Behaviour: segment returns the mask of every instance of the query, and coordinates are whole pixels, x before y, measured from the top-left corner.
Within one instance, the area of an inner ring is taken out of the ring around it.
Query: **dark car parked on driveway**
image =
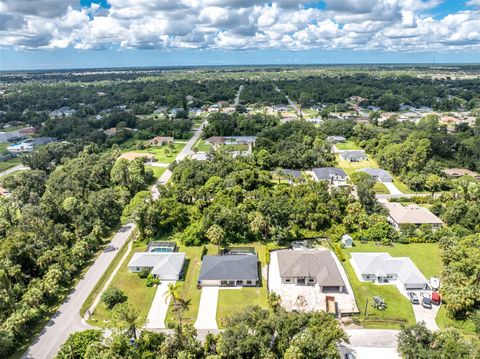
[[[431,309],[432,307],[431,299],[429,297],[425,296],[422,299],[422,305],[424,308]]]
[[[407,294],[412,304],[420,304],[417,294],[413,292],[408,292]]]

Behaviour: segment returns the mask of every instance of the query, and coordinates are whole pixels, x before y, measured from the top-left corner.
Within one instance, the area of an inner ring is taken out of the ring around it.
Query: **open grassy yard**
[[[464,320],[466,321],[450,319],[447,315],[447,311],[443,305],[439,311],[436,318],[436,322],[440,329],[445,329],[451,327],[455,328],[468,337],[475,338],[479,341],[478,335],[475,331],[474,323],[470,320]]]
[[[166,167],[148,166],[147,167],[147,168],[152,170],[154,174],[154,178],[157,179],[159,179],[161,176],[167,169]]]
[[[21,159],[17,157],[4,162],[0,162],[0,171],[3,171],[10,168],[15,166],[19,164],[21,164]]]
[[[184,276],[179,282],[179,297],[188,302],[188,306],[183,315],[183,320],[192,324],[194,323],[197,317],[199,304],[202,291],[197,288],[197,282],[201,267],[201,258],[203,246],[187,246],[179,245],[178,252],[186,252],[186,259],[184,269]],[[173,322],[177,320],[172,301],[171,302],[167,314],[166,321],[167,327],[169,322]],[[218,247],[211,245],[207,245],[207,254],[214,255],[218,253]]]
[[[378,182],[374,185],[373,189],[376,194],[389,194],[390,192],[385,185],[386,184],[380,183],[382,182]]]
[[[178,154],[185,145],[185,143],[174,143],[174,148],[172,149],[166,145],[158,147],[153,146],[147,149],[139,150],[132,147],[125,150],[122,152],[132,152],[147,153],[154,154],[157,162],[166,163],[172,163],[175,159]],[[168,150],[170,152],[168,155]]]
[[[336,148],[339,150],[361,150],[361,148],[351,141],[348,141],[344,143],[339,143],[335,144]]]
[[[146,245],[142,244],[137,246],[134,245],[131,252],[112,281],[111,286],[116,287],[124,291],[128,297],[128,302],[134,305],[139,310],[142,323],[145,321],[147,316],[157,288],[155,287],[146,287],[146,279],[141,279],[137,273],[131,273],[127,268],[128,263],[135,252],[142,252],[146,250]],[[101,301],[88,322],[93,325],[101,327],[107,327],[110,320],[110,312]]]
[[[196,143],[195,147],[199,150],[197,151],[204,152],[208,152],[212,147],[211,145],[205,142],[205,140],[200,140]]]
[[[358,170],[364,168],[379,168],[378,164],[377,163],[374,159],[369,158],[368,160],[357,162],[350,162],[340,159],[338,155],[337,154],[337,159],[338,167],[342,168],[349,176]]]
[[[378,246],[372,243],[362,244],[357,242],[355,247],[343,249],[346,253],[357,252],[387,252],[392,256],[409,257],[423,274],[427,279],[433,276],[440,276],[443,266],[441,258],[441,252],[437,243],[421,243],[403,244],[397,243],[393,246]]]
[[[250,306],[258,305],[264,308],[268,308],[267,297],[267,278],[263,278],[262,274],[261,283],[261,287],[255,287],[235,289],[220,289],[219,293],[216,318],[219,327],[223,327],[223,323],[226,318],[232,315],[236,312],[241,311]],[[262,269],[266,266],[266,257],[265,259],[266,249],[265,245],[258,243],[243,245],[249,247],[255,247]]]

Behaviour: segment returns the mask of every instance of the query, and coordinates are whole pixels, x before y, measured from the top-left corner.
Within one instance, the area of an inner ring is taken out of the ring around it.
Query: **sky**
[[[318,1],[286,0],[267,1],[251,0],[0,0],[0,70],[118,67],[164,66],[288,64],[420,63],[480,63],[480,0],[328,0]]]

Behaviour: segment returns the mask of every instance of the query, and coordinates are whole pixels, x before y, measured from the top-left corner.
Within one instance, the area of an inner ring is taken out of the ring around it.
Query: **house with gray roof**
[[[321,168],[316,168],[312,169],[313,176],[316,181],[327,181],[331,184],[338,185],[345,185],[348,177],[344,170],[340,168],[330,167],[323,167]]]
[[[327,139],[328,142],[333,143],[342,143],[347,141],[347,139],[345,137],[341,136],[328,136]]]
[[[362,150],[344,150],[339,152],[339,155],[341,159],[349,162],[358,162],[363,161],[368,159],[368,157],[364,151]]]
[[[387,209],[389,213],[388,220],[397,230],[400,230],[403,224],[411,224],[416,226],[425,225],[430,225],[433,230],[440,228],[443,224],[442,220],[426,208],[416,205],[418,204],[403,205],[400,203],[388,202],[383,204]]]
[[[344,291],[345,284],[332,254],[330,250],[293,250],[288,249],[277,251],[278,266],[282,284],[288,284],[300,286],[318,286],[321,292],[335,292],[340,293]]]
[[[156,278],[163,280],[179,280],[182,274],[185,258],[185,253],[181,252],[170,252],[150,251],[148,252],[140,252],[134,253],[128,265],[130,272],[139,272],[147,270]]]
[[[359,171],[367,173],[373,177],[376,181],[383,182],[393,182],[393,178],[392,177],[388,172],[383,169],[375,168],[364,168],[359,170]]]
[[[201,270],[198,280],[198,284],[204,286],[256,286],[259,284],[258,263],[258,259],[256,254],[228,254],[215,256],[207,255],[203,257]]]
[[[351,264],[359,280],[380,283],[389,283],[394,281],[398,281],[403,285],[406,290],[421,290],[429,288],[427,280],[424,276],[411,260],[409,257],[393,257],[388,253],[380,252],[378,253],[351,253]]]

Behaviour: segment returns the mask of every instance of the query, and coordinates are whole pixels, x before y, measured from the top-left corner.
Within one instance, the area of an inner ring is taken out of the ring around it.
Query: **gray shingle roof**
[[[322,168],[316,168],[312,169],[315,175],[318,180],[331,180],[332,177],[337,177],[335,176],[341,177],[345,177],[347,176],[344,170],[340,168],[330,167],[324,167]]]
[[[203,257],[202,265],[199,277],[199,281],[208,280],[247,280],[258,281],[258,259],[256,255],[234,255],[212,256],[207,255]]]
[[[313,277],[317,278],[317,284],[324,286],[343,286],[345,285],[336,263],[330,251],[328,250],[278,250],[277,254],[279,269],[281,277],[299,277],[297,276]]]
[[[340,151],[340,155],[344,158],[356,159],[366,157],[366,155],[364,151],[362,150],[346,150],[344,151]]]
[[[360,169],[359,171],[367,173],[374,177],[377,177],[380,181],[389,182],[393,181],[393,179],[391,175],[386,171],[382,169],[372,168],[362,168],[364,169]]]
[[[166,253],[156,252],[138,252],[133,255],[127,267],[141,267],[139,268],[149,267],[153,268],[151,273],[159,275],[178,275],[182,269],[184,263],[185,257],[185,253],[181,252]]]

